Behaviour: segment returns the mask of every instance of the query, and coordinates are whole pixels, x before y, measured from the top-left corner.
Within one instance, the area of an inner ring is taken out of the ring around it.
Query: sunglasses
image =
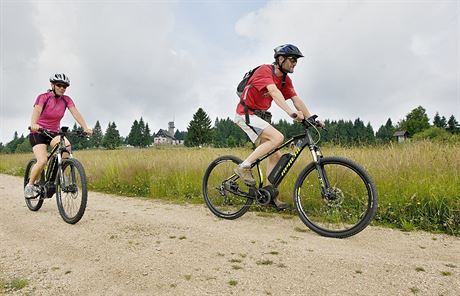
[[[292,63],[297,63],[297,58],[295,57],[287,57],[288,60]]]
[[[62,84],[55,84],[56,87],[63,88],[65,89],[69,86]]]

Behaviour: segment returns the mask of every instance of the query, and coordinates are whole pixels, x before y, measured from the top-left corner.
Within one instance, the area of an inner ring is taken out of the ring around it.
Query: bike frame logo
[[[290,167],[294,162],[298,155],[302,149],[300,148],[298,148],[294,153],[293,155],[286,165],[281,173],[281,176],[284,176],[286,174]]]

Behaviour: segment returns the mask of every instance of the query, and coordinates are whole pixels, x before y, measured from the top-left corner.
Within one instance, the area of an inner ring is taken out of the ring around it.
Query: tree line
[[[381,144],[395,140],[394,133],[398,130],[405,130],[410,137],[416,138],[446,139],[454,135],[460,139],[460,126],[453,114],[448,119],[437,112],[431,124],[425,110],[421,105],[409,112],[403,120],[394,125],[391,118],[375,132],[370,123],[365,124],[360,118],[353,120],[325,120],[325,130],[321,132],[321,142],[326,143],[346,145]],[[188,126],[186,131],[176,130],[172,137],[184,143],[188,147],[204,146],[225,147],[238,147],[248,145],[249,141],[246,135],[230,118],[222,119],[216,118],[213,125],[209,115],[200,107],[194,115]],[[69,139],[72,144],[72,148],[76,150],[83,149],[95,149],[99,148],[110,149],[115,149],[121,146],[148,147],[152,145],[156,134],[151,132],[149,125],[142,118],[135,120],[127,137],[121,137],[115,122],[109,122],[104,133],[98,120],[93,129],[93,135],[89,138],[85,138],[69,135]],[[28,137],[14,132],[13,140],[4,145],[0,142],[0,153],[13,153],[30,152],[31,148]],[[272,125],[283,133],[286,139],[303,132],[302,125],[284,120],[280,120]],[[71,131],[82,131],[75,123]]]

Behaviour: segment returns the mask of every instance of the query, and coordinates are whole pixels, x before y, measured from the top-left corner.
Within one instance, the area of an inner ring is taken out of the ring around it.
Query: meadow
[[[372,224],[399,228],[408,231],[417,229],[454,235],[460,235],[460,146],[453,144],[444,144],[425,141],[419,141],[410,143],[360,147],[323,147],[322,151],[325,156],[342,156],[352,159],[362,165],[371,175],[377,187],[378,195],[378,211]],[[177,203],[204,203],[201,190],[202,177],[209,163],[218,156],[230,154],[243,158],[250,153],[250,149],[240,148],[235,149],[168,147],[159,148],[75,151],[74,156],[82,162],[86,170],[90,190],[128,196],[159,199]],[[280,199],[292,203],[293,186],[298,175],[304,166],[312,160],[310,154],[306,150],[285,178],[280,188]],[[26,163],[34,155],[30,154],[0,154],[0,173],[22,176]],[[271,211],[267,208],[254,207],[260,211]]]

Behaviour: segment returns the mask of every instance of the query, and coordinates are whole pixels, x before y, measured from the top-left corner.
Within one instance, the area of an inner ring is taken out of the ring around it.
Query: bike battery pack
[[[271,184],[276,185],[281,181],[282,173],[289,161],[294,155],[290,153],[286,153],[281,156],[280,159],[273,169],[268,177],[268,181],[269,180]]]

